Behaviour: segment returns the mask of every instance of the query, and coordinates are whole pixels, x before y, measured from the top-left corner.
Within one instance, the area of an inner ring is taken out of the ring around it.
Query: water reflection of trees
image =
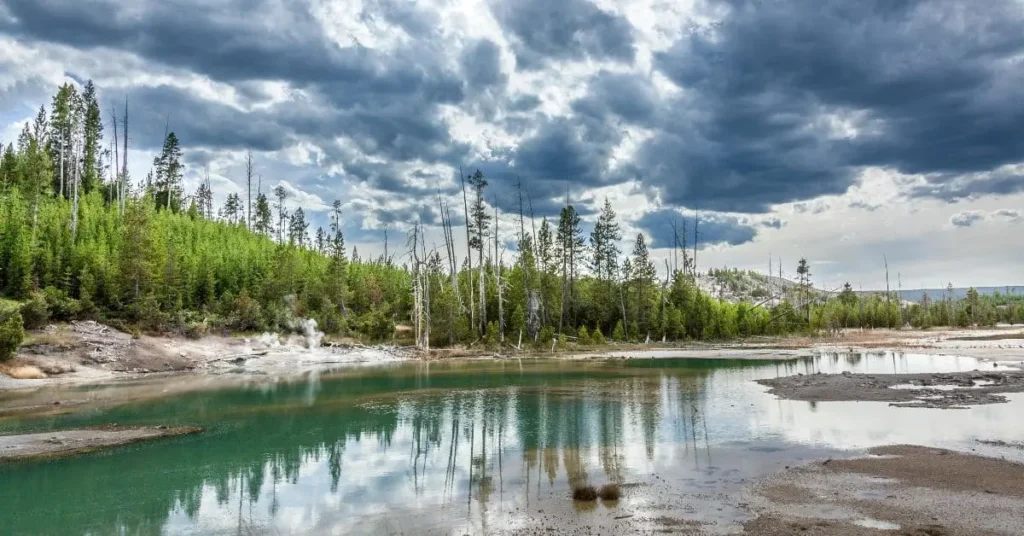
[[[513,372],[468,379],[457,373],[406,377],[362,377],[355,381],[319,378],[315,397],[306,383],[281,383],[273,389],[238,389],[196,394],[109,412],[107,420],[117,422],[199,422],[212,426],[204,435],[101,456],[55,462],[46,466],[13,468],[0,473],[0,502],[12,511],[31,511],[39,504],[63,505],[68,497],[87,497],[98,508],[59,508],[55,515],[18,518],[19,531],[44,534],[57,525],[102,533],[118,528],[130,533],[158,531],[176,511],[196,521],[205,494],[212,492],[222,510],[237,508],[239,528],[273,517],[279,509],[278,491],[286,484],[298,484],[304,469],[322,465],[329,476],[331,493],[339,493],[347,474],[364,475],[377,470],[375,487],[406,487],[416,495],[438,495],[437,484],[443,482],[438,502],[451,505],[463,500],[471,515],[485,521],[496,492],[500,503],[507,493],[540,493],[543,474],[549,488],[598,481],[624,483],[629,463],[627,445],[640,441],[647,459],[653,458],[659,442],[687,445],[696,458],[701,438],[707,446],[707,424],[702,422],[706,379],[713,368],[699,369],[617,371],[607,376],[550,371],[522,374]],[[353,444],[370,445],[384,453],[403,448],[409,456],[401,466],[378,468],[344,464],[346,452]],[[509,491],[505,485],[506,471],[515,471],[517,486]],[[411,387],[427,391],[393,395],[379,394]],[[375,489],[386,497],[395,489]],[[394,474],[405,475],[405,479],[382,478]]]

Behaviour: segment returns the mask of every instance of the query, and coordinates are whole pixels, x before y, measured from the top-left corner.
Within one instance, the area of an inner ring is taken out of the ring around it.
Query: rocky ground
[[[101,428],[57,431],[43,433],[0,436],[0,463],[16,461],[47,459],[82,454],[134,443],[200,432],[200,428],[190,427],[118,427],[114,425]]]

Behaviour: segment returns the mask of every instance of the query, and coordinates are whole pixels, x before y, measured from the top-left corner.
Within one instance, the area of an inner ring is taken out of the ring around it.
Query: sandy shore
[[[869,457],[826,461],[788,470],[765,479],[749,489],[753,509],[759,516],[744,524],[745,533],[770,536],[795,534],[851,536],[884,534],[906,536],[956,536],[1019,535],[1024,533],[1024,464],[923,447],[893,446],[871,449]]]
[[[16,461],[48,459],[83,454],[139,442],[196,433],[201,429],[194,427],[122,427],[110,426],[103,428],[55,431],[43,433],[0,436],[0,463]]]

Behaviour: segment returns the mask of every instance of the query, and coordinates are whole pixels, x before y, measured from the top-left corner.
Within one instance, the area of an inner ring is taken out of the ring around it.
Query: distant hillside
[[[920,302],[926,293],[932,299],[942,299],[946,297],[948,291],[944,288],[935,288],[933,289],[920,289],[902,290],[900,294],[904,301],[913,302]],[[974,287],[981,295],[1008,294],[1024,295],[1024,286],[1003,286],[999,287]],[[952,289],[953,299],[960,299],[966,296],[969,287],[958,287]],[[865,291],[864,295],[880,291],[873,291],[869,292]]]

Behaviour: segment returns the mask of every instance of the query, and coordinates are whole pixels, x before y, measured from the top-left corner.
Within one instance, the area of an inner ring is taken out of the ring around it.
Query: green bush
[[[595,327],[594,331],[591,337],[593,344],[598,345],[602,345],[606,344],[606,339],[601,331],[600,327]]]
[[[48,323],[50,316],[49,310],[44,295],[39,292],[33,292],[28,301],[21,305],[20,309],[20,313],[23,319],[24,328],[29,329],[39,329],[43,327]]]
[[[50,314],[50,317],[58,320],[65,321],[76,319],[80,311],[80,305],[78,301],[72,298],[64,291],[52,286],[48,286],[43,291],[44,298]]]
[[[498,346],[500,338],[500,330],[497,322],[492,321],[487,323],[486,330],[486,344],[491,347],[495,347]]]
[[[543,327],[540,331],[538,335],[537,343],[542,347],[546,347],[550,345],[554,338],[554,329],[550,327]]]
[[[20,345],[24,338],[23,320],[19,312],[7,313],[6,318],[0,319],[0,362],[6,361],[12,358]]]
[[[257,331],[263,328],[264,325],[262,308],[258,302],[250,297],[244,290],[234,299],[231,313],[229,317],[228,324],[234,330],[246,332]]]
[[[588,345],[592,344],[592,340],[590,335],[587,330],[586,326],[580,326],[577,336],[577,343],[581,345]]]
[[[358,321],[359,332],[372,341],[377,342],[389,341],[393,339],[395,330],[395,325],[390,315],[381,310],[377,310],[366,314]]]
[[[626,335],[625,330],[620,319],[616,324],[613,330],[612,335],[612,339],[616,341],[626,341]]]

